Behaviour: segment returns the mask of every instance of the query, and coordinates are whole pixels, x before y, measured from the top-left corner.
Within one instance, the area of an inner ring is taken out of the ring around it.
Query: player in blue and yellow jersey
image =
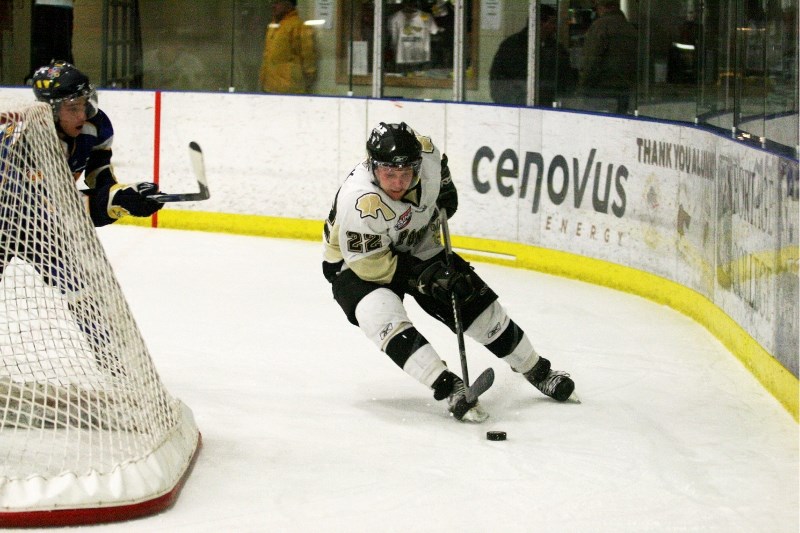
[[[144,182],[121,184],[117,182],[111,163],[114,130],[109,117],[98,107],[96,90],[87,76],[70,63],[54,60],[49,65],[39,68],[33,75],[33,90],[37,100],[48,103],[52,107],[55,124],[69,167],[77,181],[83,175],[87,189],[81,190],[89,214],[95,226],[107,225],[126,215],[147,217],[159,210],[163,204],[147,197],[159,192],[156,183]]]

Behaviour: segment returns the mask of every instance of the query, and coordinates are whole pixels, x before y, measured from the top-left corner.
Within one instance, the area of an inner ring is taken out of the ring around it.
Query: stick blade
[[[208,192],[206,173],[202,149],[197,142],[191,141],[189,144],[189,152],[190,160],[195,177],[200,185],[201,191],[202,193],[205,188],[205,192]]]
[[[207,182],[204,162],[202,150],[197,142],[193,141],[189,143],[189,155],[193,173],[198,185],[199,191],[195,193],[161,194],[151,195],[150,198],[161,203],[202,201],[210,198],[210,191]]]
[[[476,380],[466,389],[466,394],[465,394],[467,402],[471,403],[475,401],[493,385],[495,375],[492,368],[487,368],[484,372],[480,374]]]

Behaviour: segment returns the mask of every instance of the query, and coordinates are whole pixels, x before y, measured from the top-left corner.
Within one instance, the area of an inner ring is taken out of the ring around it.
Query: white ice
[[[134,521],[88,528],[92,531],[245,532],[659,532],[684,531],[796,533],[799,529],[798,423],[713,336],[685,316],[641,298],[592,285],[533,272],[475,263],[478,271],[493,286],[512,317],[529,333],[537,350],[575,378],[582,404],[558,404],[542,395],[483,348],[468,339],[466,345],[471,376],[492,365],[497,382],[480,400],[492,417],[482,425],[465,425],[449,418],[445,406],[380,353],[344,318],[320,272],[321,247],[318,243],[132,227],[111,227],[98,230],[161,376],[170,392],[191,407],[203,436],[203,448],[175,506],[158,515]],[[456,337],[409,303],[419,328],[454,369],[460,369]],[[507,431],[506,442],[486,441],[487,430]]]

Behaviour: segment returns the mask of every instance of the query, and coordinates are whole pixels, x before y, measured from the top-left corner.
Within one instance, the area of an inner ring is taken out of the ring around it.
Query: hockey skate
[[[523,374],[528,381],[544,394],[560,402],[563,402],[569,399],[575,388],[574,381],[570,378],[568,373],[562,371],[552,370],[550,361],[541,356],[539,360],[533,368]]]
[[[482,408],[477,400],[474,402],[468,402],[466,398],[466,389],[462,379],[450,371],[444,371],[434,384],[434,398],[438,400],[447,398],[448,410],[457,420],[468,422],[479,423],[486,420],[490,416]]]

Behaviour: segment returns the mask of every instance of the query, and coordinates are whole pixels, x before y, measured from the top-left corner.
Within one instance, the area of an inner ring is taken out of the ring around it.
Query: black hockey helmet
[[[398,124],[394,123],[389,124],[382,122],[373,129],[366,146],[373,170],[376,166],[387,166],[400,167],[411,166],[414,170],[414,175],[418,174],[421,163],[421,145],[412,129],[404,121]]]
[[[89,82],[88,77],[73,65],[65,61],[53,60],[50,64],[37,69],[33,76],[33,90],[37,100],[50,104],[56,116],[61,104],[84,97],[86,98],[86,114],[88,119],[92,117],[98,112],[96,88]]]

